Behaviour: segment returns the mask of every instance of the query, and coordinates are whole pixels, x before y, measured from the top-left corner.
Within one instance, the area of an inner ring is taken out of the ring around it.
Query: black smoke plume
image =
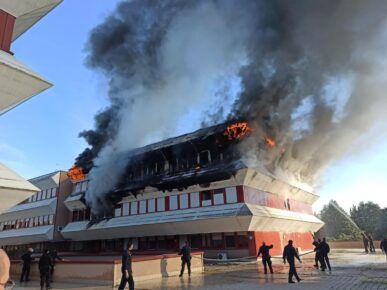
[[[293,1],[223,0],[134,0],[123,1],[109,17],[92,31],[87,45],[88,55],[86,63],[89,67],[102,73],[109,81],[109,99],[112,106],[96,116],[96,129],[80,133],[91,146],[77,158],[77,164],[87,169],[91,180],[87,201],[97,211],[99,200],[118,183],[124,165],[117,165],[114,157],[122,152],[199,127],[232,119],[250,119],[255,129],[255,139],[242,145],[246,163],[292,181],[311,183],[332,160],[342,157],[358,139],[383,120],[386,106],[386,72],[387,64],[384,50],[387,44],[386,21],[387,1],[327,0],[316,1],[300,0]],[[258,152],[256,146],[265,137],[275,138],[277,145],[269,154]]]

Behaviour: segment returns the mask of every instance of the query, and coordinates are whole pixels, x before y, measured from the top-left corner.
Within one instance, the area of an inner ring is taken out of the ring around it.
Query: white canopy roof
[[[44,226],[29,228],[9,230],[0,232],[0,245],[14,245],[34,243],[40,242],[49,241],[53,239],[54,225],[48,225]]]
[[[19,175],[15,172],[5,166],[4,164],[0,163],[0,213],[12,207],[26,199],[30,196],[39,191],[39,189]]]

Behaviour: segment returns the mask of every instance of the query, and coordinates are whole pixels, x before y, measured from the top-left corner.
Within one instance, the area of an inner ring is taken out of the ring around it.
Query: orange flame
[[[86,174],[84,173],[82,168],[80,167],[78,167],[74,164],[68,171],[67,176],[74,182],[84,180],[86,178]]]
[[[225,137],[226,135],[229,141],[236,140],[234,139],[240,140],[250,133],[252,131],[247,122],[238,122],[228,126],[224,133]]]
[[[276,146],[276,141],[273,139],[269,137],[266,137],[265,140],[266,144],[270,147],[272,147],[272,148]]]

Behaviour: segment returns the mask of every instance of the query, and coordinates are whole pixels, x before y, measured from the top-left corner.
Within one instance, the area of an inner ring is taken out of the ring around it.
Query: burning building
[[[319,197],[311,192],[297,187],[268,173],[251,167],[243,160],[241,150],[243,143],[250,141],[252,131],[247,122],[237,122],[218,125],[198,130],[194,132],[142,147],[121,155],[118,161],[126,164],[123,176],[115,188],[99,201],[104,204],[104,217],[92,214],[85,201],[89,180],[79,180],[80,173],[79,168],[72,168],[75,179],[73,193],[63,202],[72,213],[72,221],[64,227],[61,233],[66,239],[77,243],[78,247],[84,251],[97,251],[103,249],[120,250],[126,239],[132,239],[137,250],[177,250],[186,239],[193,248],[203,250],[209,255],[222,251],[233,257],[255,254],[262,241],[274,244],[274,253],[279,253],[283,245],[291,238],[303,250],[312,248],[312,234],[322,226],[322,222],[312,214],[312,205]],[[276,145],[273,139],[263,138],[261,144],[257,144],[257,149],[263,152],[271,150]]]

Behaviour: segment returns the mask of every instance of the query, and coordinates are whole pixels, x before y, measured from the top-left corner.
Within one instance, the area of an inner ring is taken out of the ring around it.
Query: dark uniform
[[[368,249],[369,241],[365,233],[363,233],[363,241],[365,252],[368,253],[369,251]]]
[[[56,250],[53,250],[50,254],[52,261],[52,266],[50,275],[51,281],[52,283],[53,281],[53,277],[55,269],[56,260],[64,261],[63,260],[63,258],[62,258],[58,255]]]
[[[373,238],[371,234],[368,235],[369,244],[369,248],[371,253],[374,252],[375,252],[375,248],[373,242]]]
[[[127,250],[123,252],[122,259],[122,268],[121,266],[122,277],[118,290],[122,290],[125,289],[127,283],[129,286],[129,290],[134,290],[134,282],[132,268],[132,255],[131,251]]]
[[[269,250],[273,248],[273,245],[266,246],[268,245],[264,244],[259,248],[259,249],[257,257],[259,257],[262,253],[262,261],[264,268],[264,273],[267,274],[267,264],[269,267],[270,273],[273,274],[272,264],[271,259],[271,257],[269,253]]]
[[[40,282],[41,289],[43,289],[44,285],[46,285],[46,289],[49,289],[50,287],[50,275],[52,267],[52,260],[48,250],[46,250],[39,260]]]
[[[314,267],[317,268],[319,268],[319,260],[318,251],[319,243],[318,241],[314,241],[312,244],[314,246],[315,258],[315,263]]]
[[[322,242],[320,244],[320,248],[322,259],[322,260],[327,267],[328,267],[329,271],[331,271],[331,267],[330,262],[328,255],[330,252],[330,247],[328,243],[327,244],[325,237]]]
[[[284,247],[283,256],[284,263],[285,263],[285,259],[287,260],[289,264],[289,268],[288,283],[294,283],[294,282],[292,279],[294,275],[298,282],[302,281],[301,280],[298,275],[296,270],[295,263],[295,258],[297,258],[301,264],[301,261],[298,254],[291,241],[289,241],[288,245]]]
[[[387,260],[387,239],[385,238],[381,241],[380,245],[380,249],[383,250],[381,251],[385,253],[386,257],[386,262]]]
[[[181,258],[181,262],[182,260],[181,266],[180,277],[183,275],[185,267],[185,265],[187,265],[188,271],[188,275],[191,275],[191,251],[190,247],[186,244],[187,245],[183,246],[179,253],[182,257]]]
[[[27,281],[29,281],[29,276],[30,274],[31,262],[35,259],[31,257],[32,253],[33,252],[29,251],[27,252],[21,256],[21,258],[23,261],[23,266],[21,275],[20,280],[20,282]]]

